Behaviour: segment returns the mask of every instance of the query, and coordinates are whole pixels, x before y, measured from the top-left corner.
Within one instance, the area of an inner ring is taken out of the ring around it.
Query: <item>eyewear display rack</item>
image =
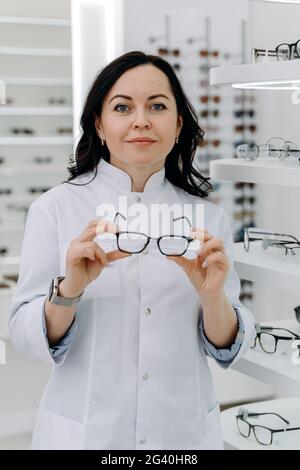
[[[1,90],[0,119],[0,326],[1,347],[5,346],[5,364],[0,358],[0,449],[10,448],[12,442],[17,443],[20,449],[29,447],[37,407],[50,370],[49,366],[42,363],[30,361],[17,352],[8,338],[7,331],[8,314],[19,267],[19,258],[21,245],[28,208],[37,196],[58,184],[68,176],[66,169],[73,146],[72,117],[71,25],[70,19],[0,16],[0,51],[1,63],[0,68]]]
[[[246,405],[249,411],[274,411],[280,414],[290,421],[291,426],[299,426],[300,420],[300,366],[292,362],[292,348],[289,353],[278,355],[267,354],[257,349],[248,351],[237,363],[231,367],[235,370],[273,387],[278,397],[287,397]],[[239,158],[210,162],[210,175],[213,180],[241,181],[262,184],[269,184],[300,188],[300,167],[299,162],[294,160],[279,161],[261,158],[254,162],[248,162]],[[262,284],[267,284],[293,292],[299,292],[300,278],[300,265],[273,257],[255,245],[247,252],[243,249],[243,243],[235,243],[235,266],[240,277]],[[238,83],[282,80],[300,81],[299,62],[294,60],[281,63],[245,64],[238,66],[227,66],[211,70],[211,85],[217,85]],[[270,446],[263,446],[250,439],[246,439],[239,434],[236,424],[235,419],[239,407],[234,407],[222,412],[222,425],[225,444],[228,448],[241,449],[300,449],[299,431],[285,433],[284,439],[274,443]],[[300,326],[295,319],[266,323],[270,326],[287,328],[299,335]],[[254,424],[262,424],[256,420]]]

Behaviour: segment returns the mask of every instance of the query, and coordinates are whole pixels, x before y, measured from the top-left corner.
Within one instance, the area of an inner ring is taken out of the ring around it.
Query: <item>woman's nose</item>
[[[133,122],[133,127],[150,127],[151,125],[151,124],[145,113],[141,112],[136,114],[134,119]]]

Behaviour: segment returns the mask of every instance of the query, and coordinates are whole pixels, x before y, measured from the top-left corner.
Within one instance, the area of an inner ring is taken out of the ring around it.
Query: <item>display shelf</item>
[[[0,116],[7,116],[11,115],[15,116],[19,115],[24,116],[54,116],[58,115],[71,116],[72,114],[72,108],[63,106],[58,107],[52,106],[54,107],[22,107],[4,106],[0,106]]]
[[[29,165],[25,166],[20,165],[14,168],[10,167],[11,168],[0,168],[0,178],[6,178],[22,176],[27,176],[31,175],[33,176],[47,173],[48,175],[55,174],[60,174],[67,170],[65,165],[41,164],[37,164],[33,165]]]
[[[210,85],[225,85],[247,83],[273,82],[294,81],[300,81],[300,72],[298,59],[295,60],[266,62],[253,64],[229,65],[211,68],[210,71]]]
[[[70,20],[64,19],[51,18],[25,17],[4,16],[0,16],[0,24],[7,24],[30,25],[47,26],[64,27],[69,27],[71,24]]]
[[[55,48],[32,48],[12,47],[0,47],[0,55],[20,55],[35,56],[39,56],[46,57],[44,56],[55,57],[71,57],[71,49]]]
[[[294,187],[300,187],[300,163],[299,163],[293,159],[288,159],[284,161],[265,159],[267,158],[259,158],[254,162],[250,162],[240,158],[235,158],[231,159],[223,159],[212,161],[210,163],[210,177],[214,180],[240,181],[261,184],[267,184]]]
[[[73,136],[41,136],[39,137],[0,137],[0,146],[11,145],[41,145],[49,146],[56,145],[73,145]]]
[[[243,243],[234,243],[234,257],[235,267],[240,277],[241,278],[263,284],[267,283],[276,287],[284,289],[290,292],[299,293],[300,279],[300,264],[293,263],[286,261],[275,259],[271,249],[267,250],[263,250],[261,246],[261,242],[251,242],[250,251],[246,252],[243,246]]]
[[[233,369],[241,373],[245,374],[265,383],[272,385],[279,394],[291,394],[300,398],[300,367],[294,364],[291,358],[294,351],[292,348],[284,354],[266,354],[257,347],[255,349],[251,349],[238,361],[232,365]],[[293,332],[300,335],[300,324],[295,320],[282,320],[270,322],[261,322],[261,324],[276,327],[280,327],[289,329]]]
[[[274,436],[274,441],[272,445],[267,446],[258,444],[253,436],[252,432],[249,438],[242,437],[238,430],[235,417],[241,407],[239,406],[227,409],[221,413],[221,421],[224,438],[224,444],[232,449],[247,450],[300,450],[300,431],[292,431],[284,433],[276,433]],[[253,412],[274,412],[279,414],[290,422],[290,427],[300,427],[300,399],[295,397],[283,398],[246,404],[241,406]],[[282,421],[275,417],[270,416],[266,417],[261,417],[257,419],[249,419],[250,424],[259,424],[268,426],[274,429],[282,428]]]
[[[25,77],[19,76],[21,77],[2,77],[2,81],[7,85],[36,86],[72,86],[72,80],[67,78],[53,78]]]

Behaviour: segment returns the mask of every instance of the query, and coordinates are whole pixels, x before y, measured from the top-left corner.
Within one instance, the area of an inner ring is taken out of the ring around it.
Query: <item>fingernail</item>
[[[205,260],[202,264],[202,268],[203,268],[207,267],[207,261]]]

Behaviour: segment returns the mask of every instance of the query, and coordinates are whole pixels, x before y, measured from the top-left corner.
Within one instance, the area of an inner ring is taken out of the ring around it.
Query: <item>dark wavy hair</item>
[[[131,51],[115,59],[101,70],[91,87],[88,93],[83,110],[80,123],[83,132],[75,151],[75,162],[71,155],[68,168],[70,175],[67,181],[62,182],[80,186],[91,183],[97,174],[97,166],[101,158],[109,162],[110,154],[106,143],[102,146],[101,141],[96,131],[95,124],[95,117],[101,115],[103,101],[115,82],[129,69],[146,64],[152,64],[163,72],[167,76],[176,101],[177,112],[183,118],[183,125],[177,142],[167,156],[165,162],[165,177],[173,184],[190,194],[202,197],[206,197],[214,189],[208,179],[202,176],[193,164],[196,150],[203,142],[204,131],[199,126],[196,112],[183,90],[181,85],[171,65],[159,56],[147,54],[140,51]],[[87,183],[82,184],[70,183],[72,179],[96,168],[94,178]]]

